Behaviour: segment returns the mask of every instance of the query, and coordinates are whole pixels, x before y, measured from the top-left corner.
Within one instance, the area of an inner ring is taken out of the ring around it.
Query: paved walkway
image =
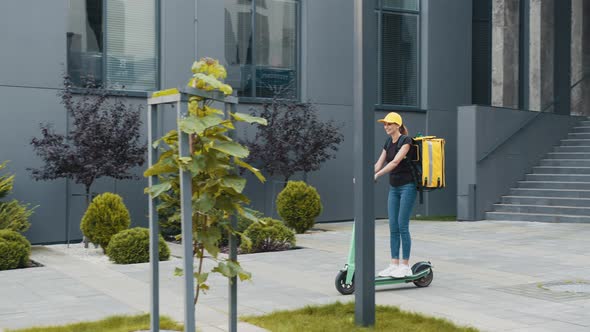
[[[460,324],[474,326],[484,331],[590,331],[590,263],[589,246],[590,224],[554,224],[515,222],[483,221],[472,223],[442,222],[412,222],[413,246],[413,261],[430,260],[434,265],[435,278],[430,287],[420,289],[410,284],[378,287],[376,294],[377,304],[399,305],[403,309],[449,319]],[[130,314],[149,311],[149,268],[147,264],[121,266],[98,264],[73,258],[48,247],[35,247],[32,258],[42,263],[45,267],[0,272],[0,329],[44,324],[59,324],[83,320],[92,320],[115,314]],[[353,296],[342,296],[334,288],[334,276],[345,262],[349,244],[351,223],[319,224],[324,231],[298,236],[298,244],[306,249],[283,252],[243,255],[239,257],[245,268],[253,274],[253,281],[239,284],[239,315],[258,314],[310,305],[353,300]],[[227,280],[214,276],[211,280],[212,291],[201,297],[196,313],[197,325],[202,331],[227,331]],[[161,264],[161,312],[182,322],[182,279],[173,276],[174,267],[181,266],[181,261],[177,259]],[[377,221],[376,226],[376,270],[383,268],[388,262],[388,231],[385,221]],[[241,324],[239,331],[261,331],[249,325]],[[181,249],[175,246],[173,253]]]

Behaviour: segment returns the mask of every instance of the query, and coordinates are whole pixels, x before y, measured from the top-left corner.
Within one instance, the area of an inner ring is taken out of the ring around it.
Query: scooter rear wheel
[[[428,265],[420,263],[416,263],[412,268],[412,271],[414,275],[419,273],[427,269],[430,269],[430,272],[425,276],[412,282],[418,287],[426,287],[430,285],[433,279],[433,271],[430,265]]]
[[[350,284],[346,284],[346,280],[347,274],[348,271],[344,270],[345,271],[339,271],[336,277],[335,282],[336,289],[343,295],[350,295],[354,293],[354,275],[353,277]]]

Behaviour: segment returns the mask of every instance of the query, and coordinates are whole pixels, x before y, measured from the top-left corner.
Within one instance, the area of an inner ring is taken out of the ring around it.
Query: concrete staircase
[[[490,220],[497,220],[551,222],[590,223],[590,117],[573,128],[573,132],[569,133],[567,139],[563,139],[560,146],[554,148],[554,152],[549,153],[545,159],[541,160],[539,165],[533,168],[532,174],[527,174],[524,181],[519,181],[517,188],[511,188],[509,196],[503,196],[500,204],[494,204],[494,212],[486,212],[486,218]]]

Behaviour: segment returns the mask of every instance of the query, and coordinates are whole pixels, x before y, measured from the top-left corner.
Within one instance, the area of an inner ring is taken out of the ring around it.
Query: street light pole
[[[375,291],[374,278],[375,274],[374,229],[374,174],[373,170],[374,148],[374,129],[377,82],[377,23],[376,0],[354,0],[353,73],[353,113],[354,133],[353,137],[354,167],[354,207],[355,229],[355,291],[355,320],[357,325],[366,326],[371,326],[375,324]]]

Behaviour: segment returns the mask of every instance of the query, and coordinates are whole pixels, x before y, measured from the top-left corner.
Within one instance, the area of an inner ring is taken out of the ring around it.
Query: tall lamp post
[[[371,326],[375,324],[375,296],[374,271],[375,265],[374,234],[374,174],[373,170],[374,148],[374,129],[377,82],[377,6],[378,0],[354,0],[353,73],[353,102],[354,140],[353,144],[354,160],[354,194],[355,248],[355,320],[357,325],[364,326]]]

